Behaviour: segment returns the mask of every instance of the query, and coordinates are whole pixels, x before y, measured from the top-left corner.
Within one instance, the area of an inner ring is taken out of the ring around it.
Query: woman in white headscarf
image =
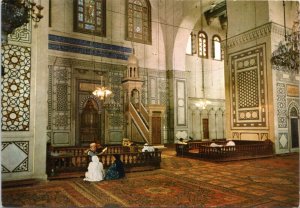
[[[85,173],[85,177],[84,180],[87,181],[100,181],[104,180],[104,172],[103,165],[99,160],[98,156],[92,156],[92,162],[90,162],[88,168],[88,172]]]

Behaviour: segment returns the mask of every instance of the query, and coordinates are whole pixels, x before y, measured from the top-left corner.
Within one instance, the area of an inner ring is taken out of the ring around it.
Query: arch
[[[289,126],[288,130],[289,134],[289,148],[292,149],[299,148],[299,131],[300,127],[299,122],[300,115],[299,114],[299,108],[298,104],[294,101],[292,101],[289,105],[288,111],[288,115],[289,121],[288,120]]]
[[[83,98],[79,105],[79,110],[80,112],[78,113],[81,113],[86,104],[87,101],[89,100],[93,100],[93,101],[96,105],[98,113],[101,113],[102,111],[102,105],[100,101],[97,97],[93,95],[88,95],[90,96],[85,96],[87,97]]]
[[[212,36],[212,58],[215,60],[220,60],[221,62],[222,58],[221,43],[221,39],[220,36],[215,34],[215,35]]]
[[[298,103],[293,100],[294,101],[291,101],[288,105],[288,116],[289,116],[292,109],[293,108],[295,108],[298,114],[298,118],[300,116],[300,112],[298,111],[300,111],[300,107],[299,107]]]
[[[198,56],[204,58],[208,58],[208,37],[206,33],[207,32],[205,32],[201,30],[201,31],[198,32]]]
[[[199,20],[199,14],[193,10],[190,12],[188,16],[185,16],[178,28],[173,44],[173,52],[172,56],[167,57],[167,67],[173,69],[173,70],[184,71],[186,66],[185,59],[186,54],[185,53],[188,40],[189,36],[198,20]],[[172,40],[167,40],[170,41]]]

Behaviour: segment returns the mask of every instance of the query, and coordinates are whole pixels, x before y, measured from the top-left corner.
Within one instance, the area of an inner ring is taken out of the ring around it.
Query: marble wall
[[[48,53],[47,44],[48,46],[47,32],[44,28],[48,27],[47,9],[44,13],[45,17],[38,23],[38,27],[34,27],[35,22],[31,22],[15,30],[8,38],[8,43],[1,47],[3,73],[2,76],[2,89],[1,103],[2,107],[1,126],[1,140],[2,148],[1,155],[2,179],[6,180],[30,178],[46,178],[45,170],[46,164],[46,149],[47,137],[45,133],[47,122],[47,99],[48,61]],[[48,8],[48,1],[41,0],[43,5]]]

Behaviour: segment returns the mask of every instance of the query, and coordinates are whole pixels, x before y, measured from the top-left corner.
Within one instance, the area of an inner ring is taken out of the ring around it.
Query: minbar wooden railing
[[[176,144],[176,150],[177,156],[186,156],[195,157],[207,160],[218,161],[226,161],[255,158],[272,156],[274,154],[273,149],[273,142],[269,140],[263,141],[256,141],[236,140],[232,140],[235,142],[235,146],[225,146],[226,141],[214,142],[219,145],[224,145],[220,147],[211,147],[210,145],[212,141],[208,142],[204,142],[198,141],[189,142],[185,145],[180,144]]]
[[[131,116],[131,117],[137,125],[140,131],[141,132],[143,137],[147,143],[149,143],[149,139],[150,135],[149,129],[145,124],[141,117],[140,117],[138,113],[132,104],[131,102],[129,105],[129,112]]]
[[[140,104],[140,113],[143,118],[144,122],[145,122],[146,126],[149,126],[149,115],[146,109],[143,104]]]
[[[89,158],[86,153],[87,147],[48,147],[47,162],[47,170],[48,178],[51,179],[59,178],[63,174],[75,172],[82,172],[82,176],[84,173],[87,169],[89,161]],[[134,171],[138,171],[149,170],[160,168],[161,156],[161,151],[156,149],[155,152],[139,152],[137,147],[132,148],[120,146],[109,146],[107,150],[104,154],[98,155],[99,159],[103,164],[104,168],[108,168],[112,164],[114,160],[113,154],[119,154],[121,160],[124,164],[126,172]]]

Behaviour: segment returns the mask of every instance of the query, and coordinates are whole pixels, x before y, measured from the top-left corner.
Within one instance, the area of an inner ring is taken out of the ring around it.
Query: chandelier
[[[298,3],[297,14],[297,18],[294,22],[291,34],[287,35],[285,35],[285,39],[284,41],[280,41],[277,50],[275,50],[272,54],[271,62],[274,67],[274,69],[283,71],[288,72],[299,72],[299,70],[300,64],[299,66],[300,59],[299,55],[300,51],[300,30],[299,19],[300,17],[299,12],[300,12],[299,8],[299,4]]]
[[[97,88],[92,92],[93,94],[94,95],[98,97],[99,97],[100,100],[104,100],[105,98],[111,94],[112,94],[112,91],[111,91],[105,87],[103,86],[99,87],[95,87]]]
[[[197,107],[203,109],[203,110],[207,108],[206,107],[210,104],[211,104],[211,102],[205,99],[204,99],[202,100],[201,100],[195,104],[196,106]]]
[[[37,4],[32,0],[2,0],[1,3],[1,42],[3,43],[7,43],[7,36],[12,33],[15,29],[29,22],[30,18],[36,23],[40,21],[43,17],[42,13],[41,15],[41,10],[43,10],[43,6],[41,6],[41,3]],[[37,24],[34,26],[37,27]]]

